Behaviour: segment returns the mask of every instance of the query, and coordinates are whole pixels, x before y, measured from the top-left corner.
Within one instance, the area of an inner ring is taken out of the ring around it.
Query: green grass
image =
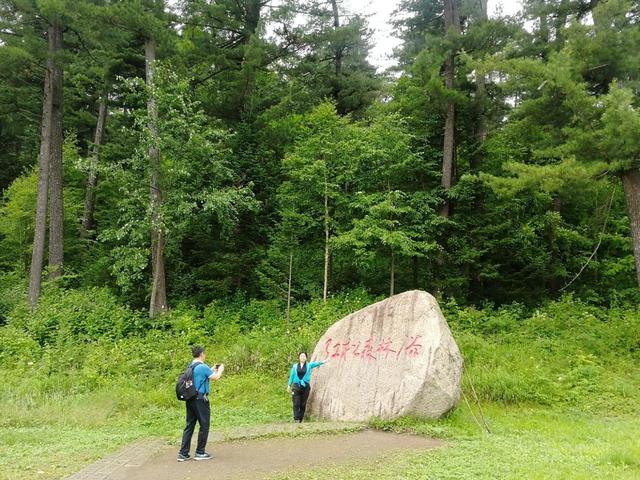
[[[337,319],[371,301],[356,293],[326,303],[314,302],[293,309],[289,323],[271,302],[252,301],[245,305],[213,304],[204,311],[175,310],[155,323],[108,300],[98,309],[92,292],[72,291],[61,300],[52,294],[35,313],[19,305],[11,314],[8,325],[0,328],[0,455],[0,480],[59,479],[139,438],[160,436],[176,446],[183,426],[183,406],[173,398],[173,381],[187,362],[190,343],[207,345],[211,360],[222,361],[229,367],[225,378],[214,386],[212,425],[213,429],[287,421],[290,415],[290,400],[284,389],[287,365],[301,347],[311,351],[320,334]],[[471,378],[493,433],[482,434],[463,401],[451,415],[437,422],[412,419],[372,423],[375,428],[404,431],[445,439],[447,447],[428,452],[398,454],[360,463],[295,473],[292,478],[512,478],[543,479],[640,478],[640,310],[634,306],[603,309],[567,297],[530,312],[517,306],[479,309],[443,305],[448,321],[465,359],[464,391],[471,397]],[[33,365],[24,362],[23,353],[28,352]]]
[[[377,422],[376,427],[388,430],[411,432],[440,437],[446,440],[446,447],[422,453],[404,453],[384,456],[371,461],[351,463],[274,476],[273,479],[365,479],[369,478],[400,479],[580,479],[590,480],[602,478],[629,479],[640,479],[640,422],[636,416],[618,416],[610,417],[565,410],[536,407],[509,407],[497,405],[485,405],[485,414],[492,430],[491,434],[481,432],[466,408],[461,406],[453,415],[441,422],[427,422],[405,418],[395,422]]]
[[[608,416],[576,409],[535,406],[512,406],[486,402],[483,411],[493,433],[488,434],[481,431],[462,402],[458,409],[445,419],[434,421],[406,418],[391,422],[375,421],[371,426],[383,430],[414,433],[445,439],[446,447],[424,453],[406,453],[387,456],[371,461],[314,469],[274,478],[329,479],[401,478],[450,479],[471,478],[586,479],[599,478],[634,479],[640,477],[640,423],[637,415],[623,414]],[[24,398],[21,402],[0,402],[0,450],[0,478],[15,480],[30,478],[59,479],[136,439],[153,436],[164,436],[172,445],[177,445],[183,421],[183,408],[160,386],[145,393],[125,387],[70,397],[57,396]],[[289,420],[290,406],[280,379],[248,374],[229,377],[215,385],[212,429]]]
[[[110,389],[73,396],[24,396],[17,400],[3,400],[0,405],[0,480],[33,479],[59,479],[137,439],[152,436],[168,437],[170,443],[177,445],[184,423],[184,405],[171,396],[170,386],[147,386],[139,390],[114,385]],[[250,425],[283,421],[287,419],[290,411],[289,398],[284,389],[282,381],[249,374],[229,377],[214,386],[212,410],[212,429],[224,427]]]

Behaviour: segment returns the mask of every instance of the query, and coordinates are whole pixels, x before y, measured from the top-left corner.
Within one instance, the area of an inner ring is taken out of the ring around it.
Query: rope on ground
[[[488,433],[492,433],[487,423],[483,414],[481,405],[479,399],[472,381],[470,376],[464,371],[463,375],[467,380],[472,390],[474,398],[478,408],[479,413],[482,423],[478,419],[472,408],[467,396],[464,391],[464,389],[462,390],[462,394],[466,404],[476,423],[477,423],[481,430],[484,430]]]
[[[467,378],[472,389],[472,390],[476,403],[478,407],[480,417],[482,421],[487,432],[487,433],[491,433],[491,431],[486,421],[484,416],[479,398],[477,394],[473,383],[470,376],[466,374]]]
[[[573,278],[573,279],[560,289],[560,291],[563,291],[569,287],[582,273],[596,254],[602,242],[603,238],[609,218],[612,204],[617,185],[614,185],[609,202],[605,219],[602,229],[600,233],[599,240],[593,252],[579,271]]]
[[[467,397],[463,389],[462,393],[463,397],[468,408],[473,418],[477,424],[480,428],[482,430],[484,429],[482,424],[480,423],[472,409]]]

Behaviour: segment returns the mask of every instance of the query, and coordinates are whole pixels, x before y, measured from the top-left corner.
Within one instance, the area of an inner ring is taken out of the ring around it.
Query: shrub
[[[25,283],[23,278],[16,273],[0,274],[0,326],[4,325],[8,320],[8,315],[17,305],[25,300]]]
[[[43,393],[100,391],[119,387],[137,389],[142,385],[159,385],[169,399],[173,381],[190,360],[190,346],[197,343],[206,346],[210,363],[225,362],[228,374],[260,375],[285,382],[287,370],[300,350],[312,351],[319,338],[333,322],[375,300],[362,291],[347,292],[323,302],[319,300],[296,306],[287,320],[280,304],[272,301],[245,301],[239,297],[227,303],[215,301],[202,311],[189,305],[179,305],[166,315],[150,320],[144,312],[136,312],[119,304],[106,289],[67,290],[48,288],[37,310],[33,313],[21,302],[10,311],[8,325],[0,328],[0,371],[9,384],[19,380],[9,395]],[[597,309],[566,296],[529,313],[517,304],[506,307],[462,308],[449,301],[443,308],[465,361],[464,391],[472,396],[471,381],[480,399],[502,403],[564,404],[590,408],[632,411],[639,405],[640,378],[637,374],[640,336],[640,314],[636,308]],[[35,365],[20,363],[29,354]]]
[[[10,326],[0,327],[0,365],[10,365],[14,366],[21,361],[26,362],[33,361],[37,361],[41,354],[41,349],[39,344],[22,330],[18,328]]]
[[[144,332],[150,325],[150,320],[144,315],[119,304],[111,293],[106,288],[96,288],[72,290],[67,290],[51,287],[41,297],[37,308],[32,312],[24,302],[15,307],[9,315],[8,323],[18,328],[22,328],[42,346],[57,342],[69,340],[74,342],[83,341],[92,341],[102,337],[117,339],[131,334]]]

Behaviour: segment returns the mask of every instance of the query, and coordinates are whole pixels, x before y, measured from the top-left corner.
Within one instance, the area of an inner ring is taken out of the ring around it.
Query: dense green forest
[[[0,378],[0,479],[59,479],[135,440],[161,437],[174,447],[183,425],[183,405],[174,398],[173,385],[195,344],[207,346],[210,362],[225,362],[227,370],[212,392],[213,430],[287,422],[291,415],[286,383],[288,369],[300,348],[310,351],[329,326],[346,315],[395,293],[417,288],[435,294],[465,360],[461,403],[443,419],[373,420],[363,427],[412,433],[442,439],[447,447],[425,452],[396,454],[359,465],[336,465],[276,478],[311,478],[638,479],[640,472],[640,163],[640,4],[635,0],[523,0],[519,15],[488,15],[487,0],[399,0],[390,24],[400,41],[393,66],[385,71],[370,61],[373,41],[370,19],[338,0],[0,0]]]
[[[519,302],[534,305],[567,292],[600,304],[637,299],[640,264],[640,115],[638,104],[640,61],[640,6],[632,0],[525,0],[520,15],[489,18],[485,0],[402,0],[392,21],[402,45],[396,50],[397,67],[381,73],[367,59],[371,44],[367,19],[347,10],[337,0],[233,0],[167,2],[159,0],[1,0],[0,7],[0,253],[1,319],[21,295],[36,306],[42,287],[108,287],[124,304],[156,314],[182,303],[204,306],[217,299],[241,296],[294,304],[360,287],[376,295],[418,288],[467,304]]]

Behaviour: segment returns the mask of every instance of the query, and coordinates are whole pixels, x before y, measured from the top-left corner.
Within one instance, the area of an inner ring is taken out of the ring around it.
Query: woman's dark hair
[[[305,355],[307,358],[308,361],[308,354],[304,351],[300,351],[298,355],[298,360],[301,354],[305,354]]]
[[[197,358],[200,357],[203,352],[205,352],[205,351],[204,347],[199,346],[195,346],[192,348],[192,352],[193,358]]]

